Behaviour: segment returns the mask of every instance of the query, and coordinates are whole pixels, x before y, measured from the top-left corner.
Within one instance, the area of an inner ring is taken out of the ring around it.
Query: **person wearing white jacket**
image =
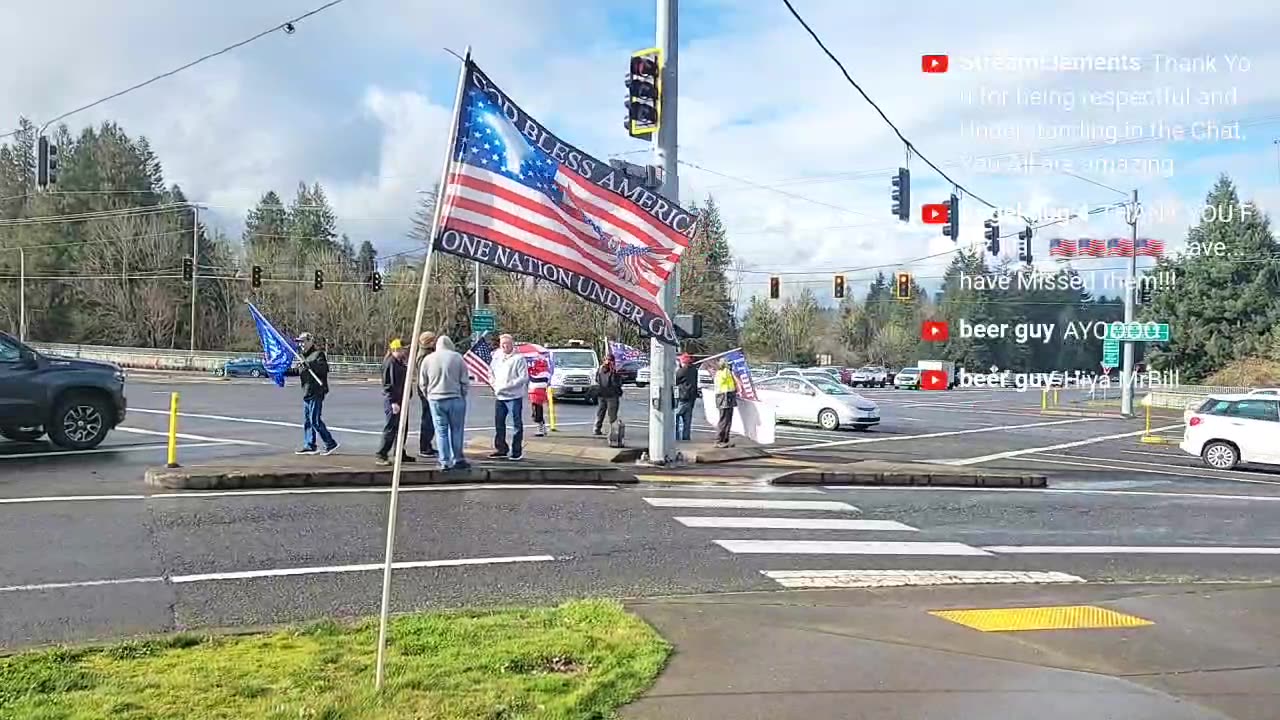
[[[495,425],[494,452],[488,457],[515,460],[523,460],[523,405],[528,394],[529,378],[527,362],[523,356],[515,352],[514,340],[510,334],[502,334],[499,339],[499,349],[493,353],[491,361],[492,384],[495,397]],[[506,423],[509,415],[513,430],[510,446],[506,438]]]

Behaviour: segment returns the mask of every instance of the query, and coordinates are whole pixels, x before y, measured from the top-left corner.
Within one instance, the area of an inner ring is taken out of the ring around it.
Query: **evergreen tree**
[[[370,241],[366,240],[361,243],[355,260],[358,273],[359,276],[364,277],[375,271],[377,264],[377,252]]]
[[[752,360],[775,360],[779,358],[779,348],[782,331],[782,323],[778,312],[768,300],[759,296],[753,296],[744,318],[742,342],[745,351]]]
[[[734,347],[738,342],[738,331],[734,308],[729,296],[728,277],[732,256],[719,208],[712,197],[708,196],[702,208],[694,208],[698,217],[697,229],[689,246],[683,254],[679,265],[680,271],[679,312],[703,315],[703,338],[686,340],[682,345],[691,352],[700,353],[718,351]]]
[[[289,217],[281,199],[274,190],[270,190],[261,197],[256,206],[248,211],[244,222],[243,241],[247,252],[259,260],[256,264],[261,264],[269,258],[273,259],[279,256],[288,245]]]

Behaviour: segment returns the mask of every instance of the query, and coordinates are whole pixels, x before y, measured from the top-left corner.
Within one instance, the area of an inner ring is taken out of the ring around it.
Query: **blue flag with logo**
[[[745,354],[741,348],[735,348],[729,351],[710,356],[701,361],[701,365],[710,373],[714,375],[719,360],[725,360],[734,376],[738,387],[738,395],[739,399],[754,401],[758,400],[750,370]]]
[[[263,363],[265,371],[277,386],[285,387],[285,374],[292,365],[297,352],[291,341],[279,332],[261,313],[252,303],[248,303],[263,349]]]

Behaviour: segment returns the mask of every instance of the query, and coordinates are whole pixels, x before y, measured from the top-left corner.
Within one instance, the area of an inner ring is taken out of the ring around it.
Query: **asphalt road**
[[[1280,578],[1280,475],[1263,470],[1209,472],[1171,447],[1138,444],[1134,421],[1040,415],[1038,395],[983,390],[932,393],[867,392],[882,405],[883,426],[866,433],[789,426],[779,429],[778,460],[683,471],[679,483],[622,488],[415,488],[402,496],[396,571],[393,600],[397,610],[465,604],[546,601],[588,595],[628,597],[864,584],[899,577],[913,584],[943,583],[943,570],[1031,582],[1271,582]],[[142,469],[162,462],[168,394],[181,392],[181,461],[266,454],[297,446],[300,433],[298,391],[249,380],[132,383],[129,420],[98,452],[61,453],[40,445],[5,445],[0,452],[0,647],[187,628],[249,625],[376,611],[388,496],[383,489],[161,493],[140,483]],[[734,476],[746,482],[796,462],[849,460],[870,457],[942,461],[984,466],[1031,468],[1051,474],[1050,489],[1028,490],[718,487],[698,482]],[[348,454],[372,454],[382,422],[379,390],[374,384],[337,385],[325,413]],[[594,408],[563,403],[557,407],[562,432],[587,431]],[[490,403],[476,399],[467,423],[476,433],[491,432]],[[643,419],[646,391],[628,390],[623,417]]]

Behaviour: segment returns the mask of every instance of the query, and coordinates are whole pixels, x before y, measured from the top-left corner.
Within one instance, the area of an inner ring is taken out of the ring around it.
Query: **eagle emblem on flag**
[[[560,189],[558,204],[569,216],[591,228],[593,237],[588,238],[597,248],[613,256],[612,272],[618,277],[631,284],[636,284],[645,270],[653,270],[647,264],[653,255],[652,249],[645,246],[626,243],[613,234],[608,232],[589,215],[576,205],[568,188],[561,183],[556,182]]]

